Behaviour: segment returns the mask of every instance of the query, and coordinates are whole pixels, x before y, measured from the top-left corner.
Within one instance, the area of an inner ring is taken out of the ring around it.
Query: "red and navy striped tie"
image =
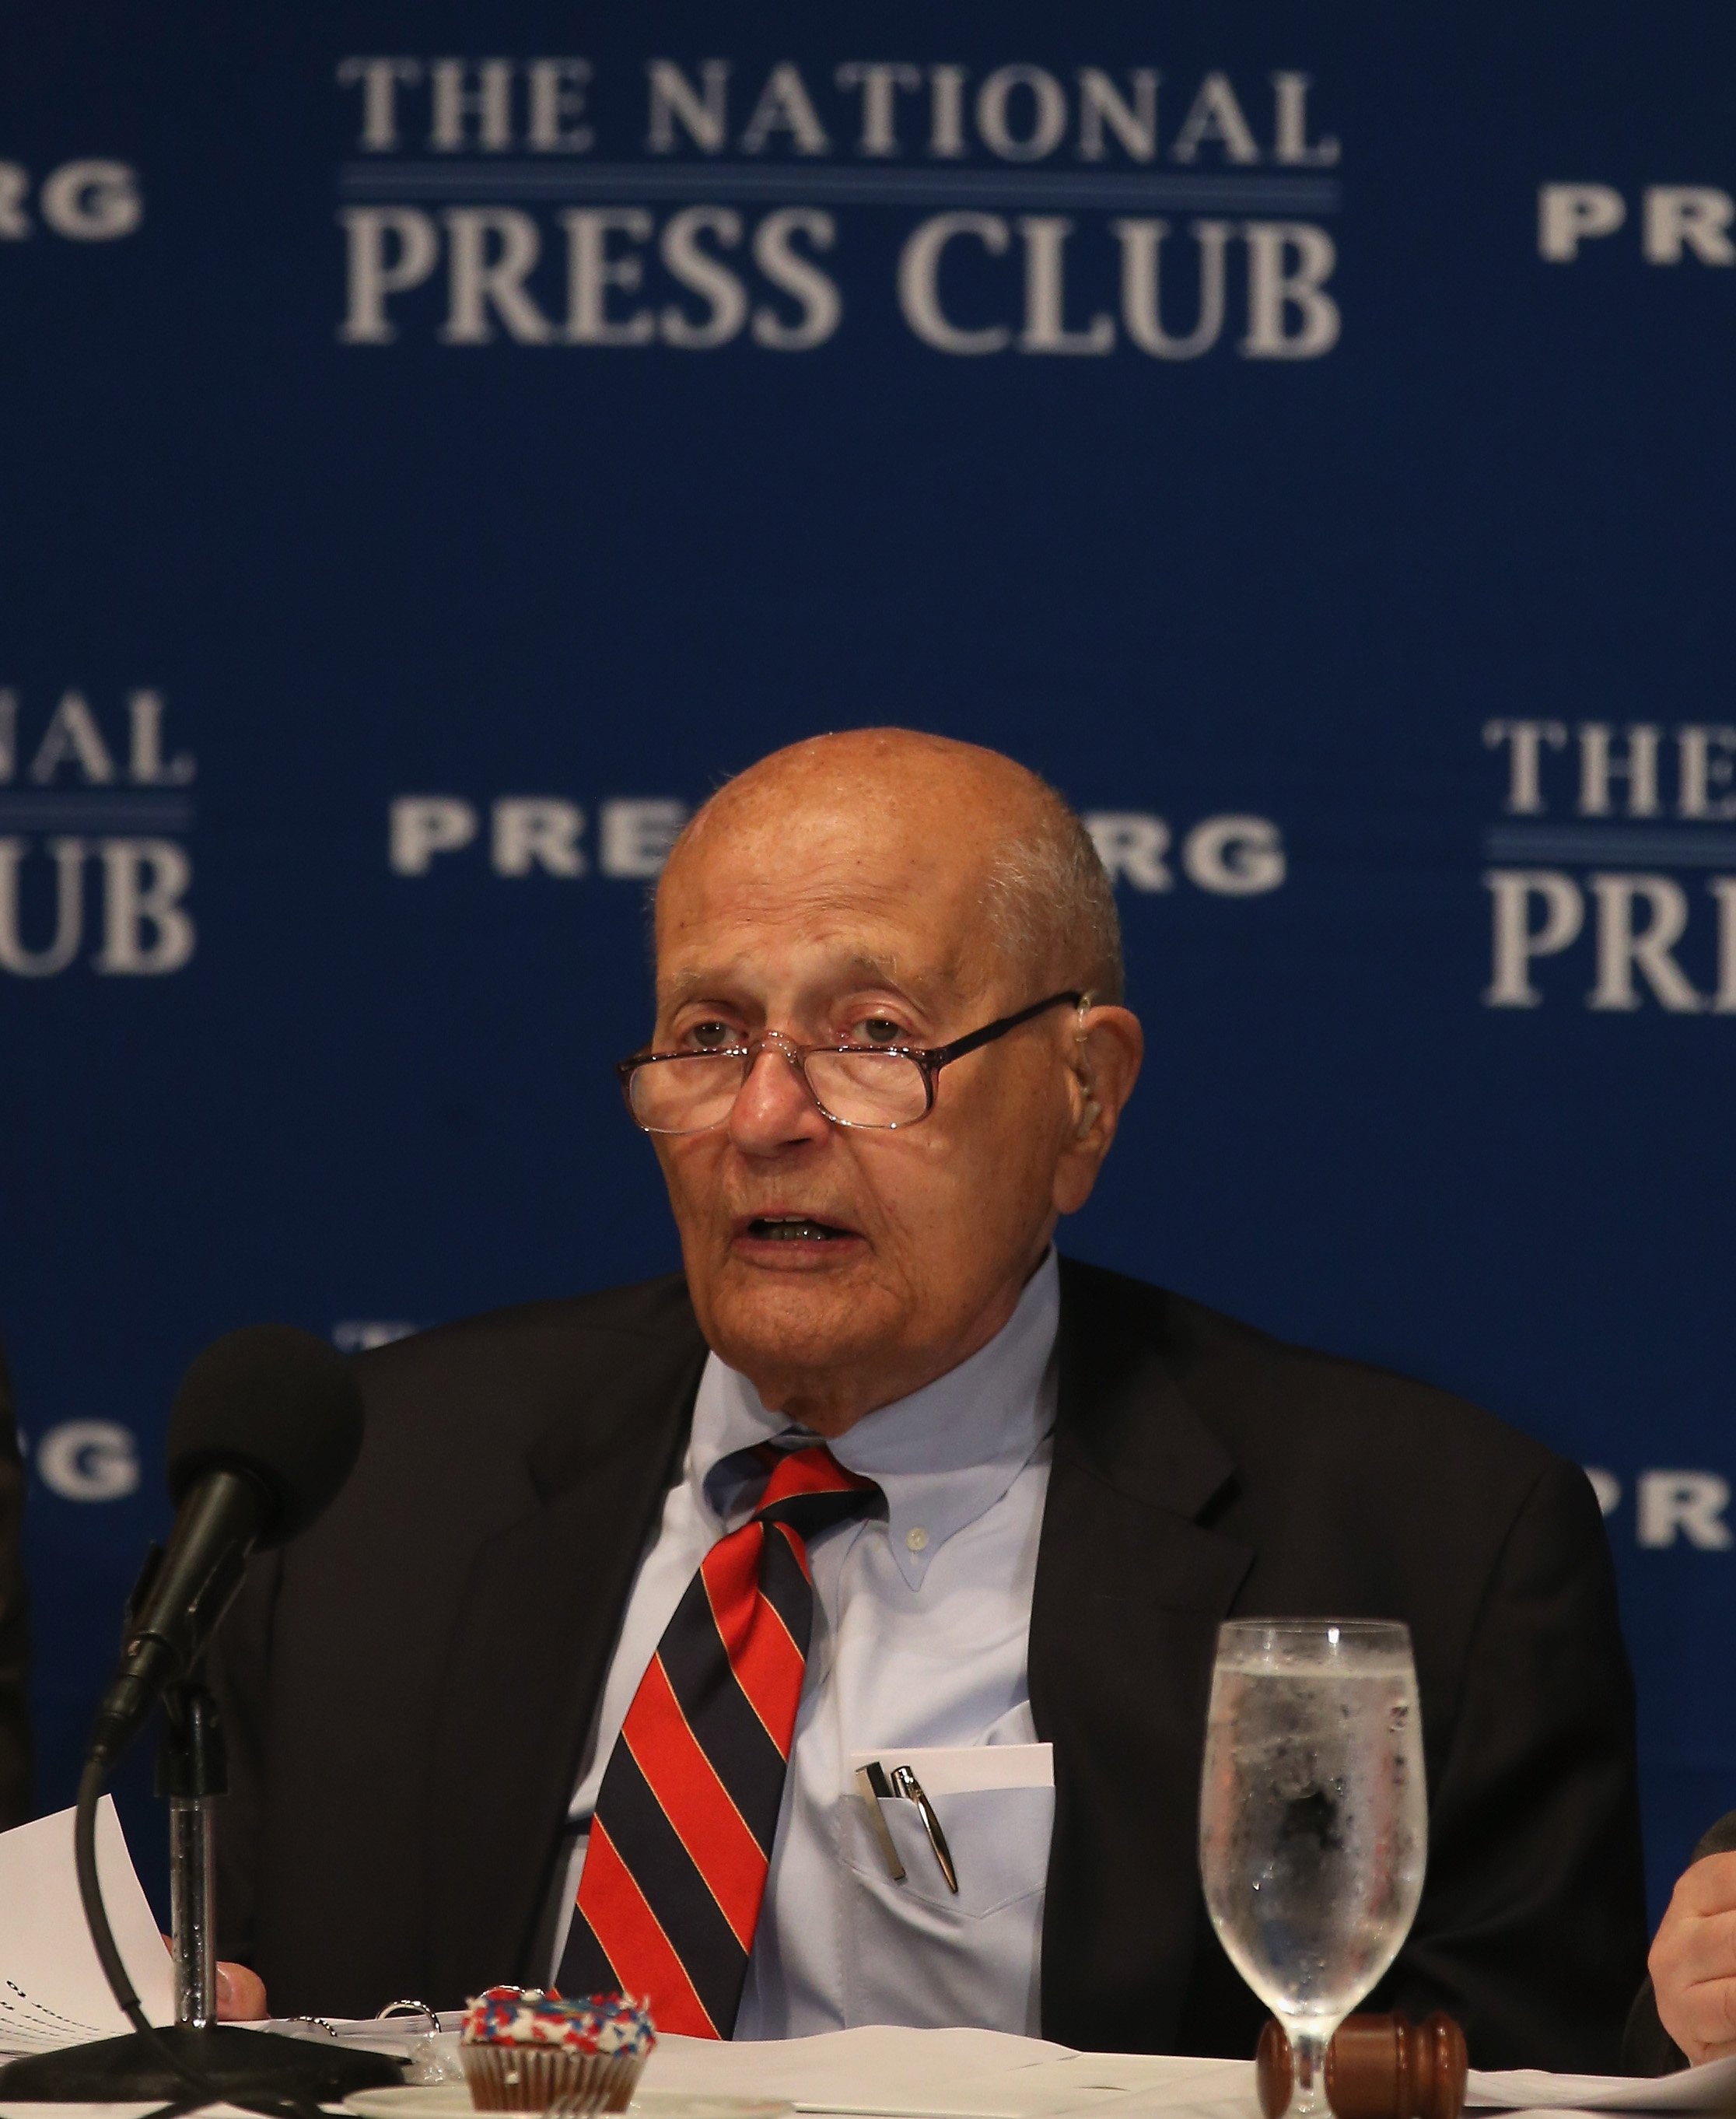
[[[617,1987],[646,2005],[660,2031],[727,2038],[734,2027],[762,1900],[809,1645],[813,1595],[806,1547],[812,1535],[868,1506],[878,1488],[840,1468],[822,1445],[780,1455],[751,1520],[715,1544],[684,1593],[634,1696],[601,1782],[571,1931],[556,1978],[561,1991],[580,1994]]]

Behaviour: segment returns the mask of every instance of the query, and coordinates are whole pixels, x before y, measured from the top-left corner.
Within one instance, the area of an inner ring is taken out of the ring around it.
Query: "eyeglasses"
[[[642,1054],[622,1060],[616,1068],[633,1121],[648,1134],[680,1135],[708,1131],[725,1120],[761,1052],[774,1046],[795,1069],[822,1115],[835,1124],[858,1129],[893,1129],[918,1123],[933,1110],[940,1069],[1061,1004],[1084,1009],[1091,997],[1072,990],[1056,994],[941,1046],[799,1046],[779,1031],[767,1030],[748,1043],[699,1052]]]

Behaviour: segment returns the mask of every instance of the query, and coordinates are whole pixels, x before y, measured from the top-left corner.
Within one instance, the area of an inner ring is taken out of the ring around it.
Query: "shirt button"
[[[917,1525],[907,1531],[905,1541],[908,1549],[914,1553],[920,1552],[925,1549],[928,1542],[928,1534],[924,1528]]]

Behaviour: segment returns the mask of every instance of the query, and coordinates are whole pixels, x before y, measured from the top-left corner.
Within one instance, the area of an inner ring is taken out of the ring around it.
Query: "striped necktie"
[[[820,1531],[868,1507],[879,1489],[843,1468],[817,1444],[779,1455],[768,1447],[757,1453],[775,1467],[751,1520],[713,1546],[685,1593],[637,1690],[601,1781],[571,1930],[556,1977],[560,1991],[581,1994],[616,1987],[646,2004],[660,2031],[727,2038],[736,2018],[763,1895],[803,1677],[813,1610],[806,1542]]]

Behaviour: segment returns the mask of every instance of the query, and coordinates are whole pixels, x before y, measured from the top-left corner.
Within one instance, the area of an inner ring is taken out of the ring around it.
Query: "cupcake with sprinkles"
[[[460,2056],[474,2107],[479,2110],[543,2112],[557,2106],[562,2113],[623,2112],[655,2041],[650,2015],[619,1993],[565,1999],[555,1991],[498,1987],[489,1989],[468,2003],[461,2029]]]

